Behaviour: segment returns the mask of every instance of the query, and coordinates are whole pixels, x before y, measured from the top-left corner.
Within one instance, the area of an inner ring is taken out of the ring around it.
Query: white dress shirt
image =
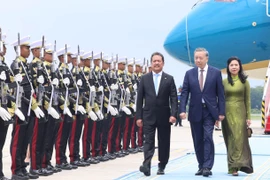
[[[205,82],[207,75],[208,68],[208,64],[206,64],[206,65],[203,70],[204,70],[203,73],[203,87],[204,89]],[[200,81],[200,77],[201,71],[200,72],[201,68],[198,68],[198,81]],[[202,103],[205,103],[204,99],[202,97]]]
[[[203,88],[204,88],[206,77],[207,77],[208,65],[206,64],[205,68],[202,70],[204,70],[203,73]],[[198,68],[198,79],[200,82],[200,77],[201,71],[200,70],[202,69]]]
[[[158,93],[161,79],[162,73],[162,71],[158,73],[156,73],[152,71],[153,75],[153,81],[155,84],[155,74],[159,74],[158,79],[157,90],[158,88],[157,93]]]

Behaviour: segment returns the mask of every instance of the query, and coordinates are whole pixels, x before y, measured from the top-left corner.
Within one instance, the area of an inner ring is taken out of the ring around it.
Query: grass
[[[251,114],[251,120],[261,120],[262,119],[262,115],[260,114]]]

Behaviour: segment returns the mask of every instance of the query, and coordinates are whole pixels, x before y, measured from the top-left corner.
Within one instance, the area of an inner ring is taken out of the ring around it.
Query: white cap
[[[132,58],[128,60],[128,65],[134,65],[134,58]],[[135,62],[136,64],[136,61]]]
[[[71,57],[74,58],[76,58],[78,54],[78,52],[73,52],[75,53],[72,53]],[[80,50],[80,55],[82,58],[84,54],[84,50]]]
[[[120,57],[119,59],[118,57],[118,65],[119,63],[126,64],[126,59],[128,58],[124,57]]]
[[[25,36],[27,37],[20,38],[20,45],[31,46],[29,45],[30,43],[29,44],[30,36]],[[16,46],[18,45],[18,40],[17,40],[14,42],[10,44],[15,47]]]
[[[82,59],[91,59],[92,57],[92,51],[87,51],[89,52],[84,53]]]
[[[102,59],[104,55],[103,51],[102,53],[101,51],[100,53],[94,54],[93,58],[94,60],[98,59]],[[101,58],[101,56],[102,56],[102,57]]]
[[[135,64],[138,66],[143,67],[144,63],[144,60],[138,59],[136,59]]]
[[[57,56],[60,56],[65,54],[65,47],[60,49],[57,51]],[[67,52],[70,56],[72,53],[70,52],[70,48],[71,48],[68,44],[67,46]]]
[[[39,41],[32,42],[30,45],[30,49],[39,48],[43,47],[42,46],[42,40],[37,40]],[[44,43],[46,43],[46,40],[44,40]]]
[[[53,44],[49,43],[45,45],[45,52],[48,53],[52,53],[53,52],[52,45]]]
[[[111,57],[108,56],[110,55],[104,55],[102,59],[103,62],[111,64],[109,63],[112,63],[113,58]]]

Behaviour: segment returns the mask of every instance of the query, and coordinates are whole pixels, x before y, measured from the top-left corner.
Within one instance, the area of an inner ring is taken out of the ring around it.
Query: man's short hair
[[[154,52],[151,56],[151,63],[152,61],[153,56],[158,55],[159,57],[160,55],[164,64],[164,56],[159,52]]]
[[[205,48],[199,47],[200,48],[196,48],[194,52],[194,54],[197,52],[205,52],[207,57],[209,57],[209,53]]]

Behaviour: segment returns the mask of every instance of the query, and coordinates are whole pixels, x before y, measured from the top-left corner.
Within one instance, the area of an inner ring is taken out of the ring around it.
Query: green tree
[[[264,89],[262,86],[258,86],[254,88],[251,88],[251,109],[261,109],[261,105],[263,93],[263,89]]]

